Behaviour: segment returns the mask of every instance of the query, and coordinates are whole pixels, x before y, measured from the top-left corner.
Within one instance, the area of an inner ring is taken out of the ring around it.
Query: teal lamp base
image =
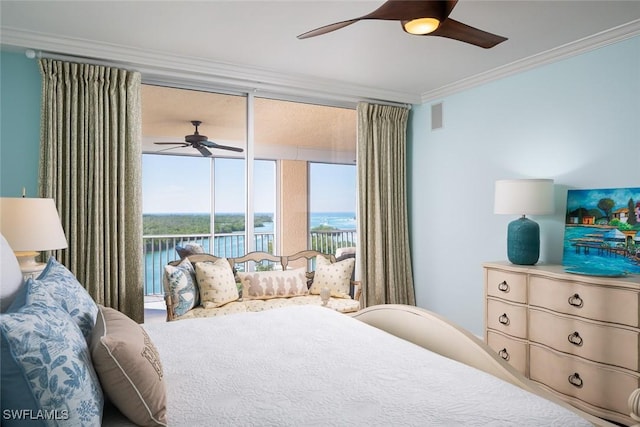
[[[509,261],[514,264],[521,265],[532,265],[536,264],[539,258],[540,243],[539,232],[539,226],[537,223],[522,216],[522,217],[509,223],[507,235],[507,252]]]

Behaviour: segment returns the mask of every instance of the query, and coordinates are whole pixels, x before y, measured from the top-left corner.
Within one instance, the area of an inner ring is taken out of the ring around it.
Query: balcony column
[[[309,216],[308,209],[308,180],[307,161],[293,160],[281,160],[280,175],[280,213],[277,231],[280,246],[275,252],[280,255],[290,255],[302,250],[306,250],[308,246],[308,220]]]

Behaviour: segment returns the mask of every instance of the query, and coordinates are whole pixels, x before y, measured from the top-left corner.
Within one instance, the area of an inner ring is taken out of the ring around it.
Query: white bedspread
[[[590,424],[565,409],[482,372],[430,352],[347,316],[322,307],[294,306],[262,312],[230,315],[217,318],[185,320],[163,324],[144,325],[160,353],[168,389],[168,414],[170,426],[380,426],[401,425],[428,426],[573,426]]]

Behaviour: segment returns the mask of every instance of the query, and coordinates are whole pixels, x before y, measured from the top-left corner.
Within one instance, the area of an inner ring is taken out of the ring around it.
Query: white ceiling
[[[201,86],[205,84],[293,94],[311,93],[315,96],[339,99],[380,99],[398,102],[419,103],[516,71],[640,33],[640,1],[544,1],[483,1],[461,0],[451,14],[452,18],[487,31],[508,37],[508,41],[488,50],[444,38],[411,36],[402,31],[398,22],[363,21],[326,35],[299,41],[297,35],[316,27],[366,14],[382,4],[382,0],[324,1],[2,1],[0,5],[1,25],[0,40],[4,45],[88,57],[94,57],[127,64],[142,71],[146,82],[175,80]]]

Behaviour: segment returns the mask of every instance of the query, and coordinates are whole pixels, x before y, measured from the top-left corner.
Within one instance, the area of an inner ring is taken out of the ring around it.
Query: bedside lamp
[[[0,198],[0,233],[4,236],[16,255],[18,259],[23,275],[35,277],[44,269],[47,263],[38,263],[35,258],[39,255],[39,251],[62,249],[67,247],[67,242],[55,204],[53,199],[39,198],[26,198]]]
[[[553,180],[549,179],[521,179],[517,180],[498,180],[495,184],[494,214],[518,214],[522,216],[508,224],[507,245],[508,258],[511,263],[519,265],[534,265],[538,261],[540,248],[539,225],[535,222],[525,217],[525,215],[538,215],[554,213]]]

